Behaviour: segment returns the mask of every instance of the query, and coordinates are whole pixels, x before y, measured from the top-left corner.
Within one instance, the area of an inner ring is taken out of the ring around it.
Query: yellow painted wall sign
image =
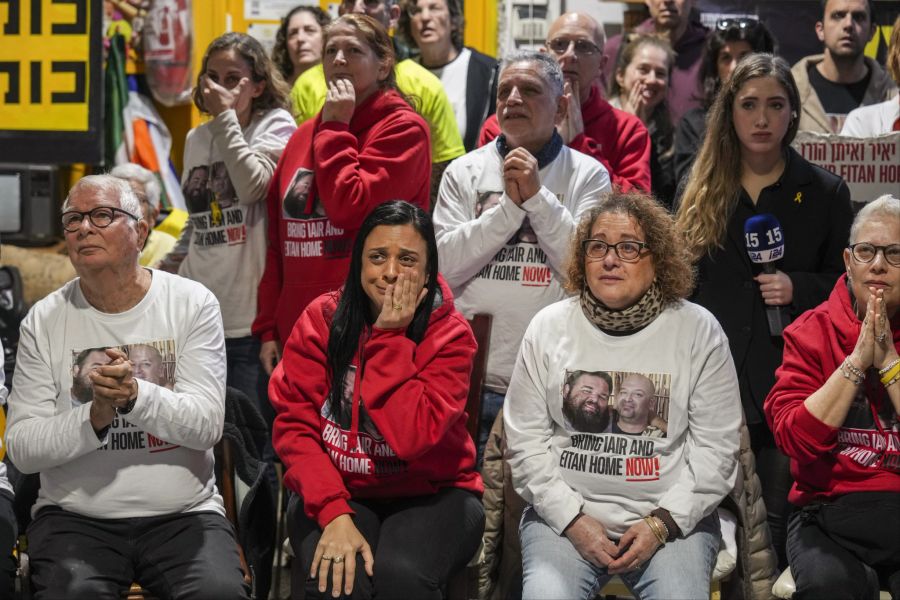
[[[6,160],[7,152],[1,139],[19,136],[25,141],[26,158],[17,153],[11,156],[18,162],[67,162],[57,158],[65,149],[45,145],[49,141],[55,145],[72,143],[84,153],[86,144],[97,147],[99,157],[100,111],[102,105],[101,50],[100,23],[102,19],[99,0],[0,0],[0,160]],[[72,162],[90,162],[90,156],[72,156]],[[45,135],[28,135],[29,132],[51,134],[49,138]],[[42,141],[43,152],[36,145]]]

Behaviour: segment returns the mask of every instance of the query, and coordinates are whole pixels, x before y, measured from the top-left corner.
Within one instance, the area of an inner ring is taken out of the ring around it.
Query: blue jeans
[[[484,389],[482,393],[478,438],[476,441],[476,467],[480,472],[483,462],[484,452],[489,435],[495,420],[501,409],[504,403],[505,395]]]
[[[523,567],[523,600],[590,599],[613,577],[604,568],[595,566],[582,557],[567,537],[557,535],[539,516],[530,505],[523,514],[520,527]],[[713,513],[700,521],[695,529],[687,536],[665,544],[649,560],[634,571],[620,574],[621,579],[638,599],[649,600],[677,598],[687,600],[708,598],[711,579],[721,539],[718,517]]]

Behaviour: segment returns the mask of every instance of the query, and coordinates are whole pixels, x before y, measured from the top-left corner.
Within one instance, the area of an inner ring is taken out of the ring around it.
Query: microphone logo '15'
[[[781,243],[783,238],[780,227],[773,227],[775,228],[765,230],[763,233],[764,239],[764,247],[771,247]],[[760,248],[760,232],[745,232],[745,241],[747,248]]]

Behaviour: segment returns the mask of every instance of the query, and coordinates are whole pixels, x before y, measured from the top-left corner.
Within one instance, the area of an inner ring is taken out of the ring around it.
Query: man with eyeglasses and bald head
[[[433,206],[442,173],[450,161],[464,154],[465,150],[452,106],[440,80],[425,68],[409,58],[409,51],[393,37],[396,62],[394,69],[397,87],[406,97],[412,100],[412,106],[427,123],[431,134],[432,189],[431,200]],[[327,88],[323,68],[320,64],[307,70],[296,80],[291,93],[292,111],[298,124],[315,117],[324,106]],[[343,0],[339,6],[339,15],[353,13],[364,14],[376,20],[389,32],[397,27],[401,11],[395,0]]]
[[[599,161],[608,170],[613,184],[624,191],[638,190],[649,191],[651,186],[650,163],[651,146],[648,131],[638,117],[613,107],[603,98],[602,88],[607,61],[603,53],[605,36],[602,25],[589,15],[573,12],[562,15],[551,24],[545,44],[540,51],[550,55],[558,62],[563,72],[567,109],[566,117],[556,126],[566,145]],[[478,145],[484,145],[501,134],[497,116],[492,115],[483,125]]]
[[[10,398],[6,443],[11,460],[22,473],[41,473],[41,488],[27,532],[35,598],[120,598],[135,580],[157,597],[224,600],[248,598],[233,531],[215,486],[213,447],[222,435],[225,409],[225,365],[224,334],[218,301],[203,285],[168,273],[139,266],[139,256],[149,229],[137,197],[128,182],[109,175],[93,175],[76,182],[63,206],[62,222],[68,254],[78,277],[34,305],[22,323],[13,393]],[[173,348],[174,388],[142,366],[139,352],[125,353],[145,346],[159,355],[159,348]]]

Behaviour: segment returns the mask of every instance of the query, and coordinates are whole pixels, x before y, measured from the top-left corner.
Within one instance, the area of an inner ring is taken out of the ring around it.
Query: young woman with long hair
[[[781,336],[770,329],[766,310],[779,310],[790,320],[824,300],[843,268],[842,254],[852,218],[849,189],[841,178],[804,160],[790,145],[798,128],[799,94],[786,61],[769,54],[755,54],[744,58],[721,88],[710,111],[707,134],[697,160],[692,167],[677,210],[677,223],[700,270],[694,300],[715,314],[728,337],[738,374],[742,399],[777,552],[783,564],[787,499],[791,480],[786,457],[777,450],[763,414],[763,402],[775,380],[775,370],[781,363],[783,343]],[[778,234],[771,230],[774,243],[780,235],[785,247],[784,257],[774,262],[775,273],[763,273],[762,266],[751,261],[744,226],[749,218],[765,213],[772,215],[781,224]]]
[[[294,581],[307,579],[306,598],[346,595],[356,598],[438,598],[451,575],[464,567],[477,548],[483,531],[482,482],[474,466],[476,448],[466,429],[465,403],[476,344],[467,322],[454,307],[450,290],[438,273],[438,253],[432,224],[427,212],[407,202],[393,201],[377,206],[359,227],[343,289],[318,296],[303,312],[286,343],[283,358],[271,377],[270,399],[277,410],[273,442],[286,467],[285,484],[297,494],[289,505],[289,534],[296,555]]]
[[[749,54],[762,52],[773,54],[777,54],[777,42],[763,23],[754,18],[725,18],[717,20],[716,25],[707,38],[698,77],[702,92],[702,105],[690,110],[683,116],[676,129],[674,140],[674,166],[676,182],[681,181],[688,171],[699,151],[706,132],[706,118],[723,82],[729,78],[741,59]]]
[[[258,285],[264,269],[266,246],[266,192],[282,151],[297,126],[286,109],[287,88],[262,46],[251,36],[239,33],[227,33],[212,41],[206,50],[193,96],[196,108],[213,118],[189,132],[185,144],[182,184],[190,216],[177,247],[163,260],[163,268],[202,283],[215,294],[220,304],[225,331],[228,368],[227,385],[236,387],[253,399],[258,399],[259,344],[251,335],[251,326],[256,314]]]

